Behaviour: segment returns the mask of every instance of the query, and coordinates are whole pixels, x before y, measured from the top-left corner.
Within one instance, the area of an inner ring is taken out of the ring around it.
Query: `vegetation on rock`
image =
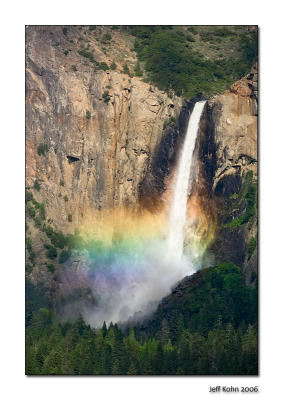
[[[148,80],[155,84],[159,89],[167,91],[173,90],[179,96],[183,96],[188,99],[197,96],[212,95],[227,88],[236,80],[248,73],[257,56],[257,29],[247,30],[243,27],[206,27],[198,26],[188,32],[187,27],[159,26],[130,26],[130,33],[135,36],[135,50],[139,59],[143,63],[148,76]]]

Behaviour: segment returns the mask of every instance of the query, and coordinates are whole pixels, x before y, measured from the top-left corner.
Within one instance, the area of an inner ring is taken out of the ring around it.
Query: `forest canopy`
[[[228,88],[233,82],[249,72],[257,57],[257,29],[252,27],[201,27],[145,26],[131,26],[130,32],[135,38],[134,48],[147,73],[147,79],[160,89],[168,92],[172,91],[179,96],[183,96],[188,99],[197,96],[205,96],[214,94]]]

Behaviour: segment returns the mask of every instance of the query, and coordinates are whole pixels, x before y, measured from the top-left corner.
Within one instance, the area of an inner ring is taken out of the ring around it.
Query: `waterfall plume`
[[[200,118],[206,101],[202,101],[196,103],[190,117],[188,126],[176,173],[175,183],[173,191],[173,197],[169,214],[167,243],[168,245],[168,253],[169,257],[174,257],[175,260],[180,260],[182,256],[185,234],[184,229],[186,220],[187,204],[188,195],[190,194],[191,186],[190,178],[193,158],[193,154],[198,131]]]
[[[89,255],[82,265],[76,268],[76,274],[80,273],[90,284],[96,303],[94,307],[85,307],[81,311],[86,321],[96,328],[102,326],[104,320],[107,323],[124,322],[134,317],[140,319],[154,311],[158,303],[164,296],[168,295],[175,284],[187,275],[193,274],[199,267],[194,264],[193,259],[189,254],[183,254],[187,208],[187,202],[191,189],[191,178],[193,167],[193,155],[201,116],[205,102],[203,101],[195,104],[188,126],[183,146],[180,155],[173,186],[173,196],[169,202],[169,213],[164,209],[161,213],[152,214],[145,211],[138,215],[134,215],[128,210],[120,211],[111,209],[108,216],[100,214],[100,219],[96,216],[92,226],[96,231],[91,238],[91,244],[88,250]]]

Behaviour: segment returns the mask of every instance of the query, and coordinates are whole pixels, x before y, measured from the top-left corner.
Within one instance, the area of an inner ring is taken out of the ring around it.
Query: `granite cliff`
[[[111,45],[107,38],[109,27],[100,27],[100,32],[94,35],[91,27],[77,27],[31,26],[26,28],[26,185],[33,198],[33,204],[52,228],[65,234],[72,233],[90,218],[105,210],[125,206],[137,212],[141,206],[151,209],[158,207],[161,195],[166,187],[166,179],[175,161],[193,103],[163,92],[133,73],[137,60],[129,37],[113,31]],[[236,83],[227,91],[208,100],[203,117],[197,150],[199,165],[198,181],[202,183],[197,190],[199,197],[209,201],[208,209],[217,226],[214,240],[209,248],[218,262],[233,261],[244,270],[247,282],[253,284],[257,273],[256,234],[256,205],[247,217],[247,194],[257,178],[257,66],[251,73]],[[27,253],[27,262],[36,265],[28,272],[33,282],[41,282],[55,291],[58,285],[51,275],[50,261],[46,255],[46,232],[41,229],[43,224],[36,212],[31,210],[27,215],[27,233],[30,240]],[[52,264],[57,271],[57,253]],[[73,267],[75,273],[77,260]]]

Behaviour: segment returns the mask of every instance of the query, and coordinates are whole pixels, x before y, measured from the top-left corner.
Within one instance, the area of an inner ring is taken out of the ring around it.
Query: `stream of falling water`
[[[164,236],[164,230],[162,229],[147,237],[142,232],[137,234],[128,227],[121,228],[124,234],[118,242],[93,249],[93,256],[88,258],[88,264],[83,273],[91,284],[96,303],[95,307],[85,307],[83,313],[86,321],[95,327],[102,326],[103,322],[110,323],[126,321],[130,318],[142,319],[146,315],[154,310],[161,299],[168,294],[174,285],[187,275],[196,272],[197,267],[194,263],[188,248],[188,254],[183,254],[187,205],[187,200],[191,190],[191,173],[193,169],[193,156],[201,115],[206,102],[202,101],[195,104],[193,111],[190,118],[183,147],[181,151],[175,177],[172,200],[169,209],[169,214],[165,228],[168,233]],[[150,225],[150,219],[146,224],[146,232],[149,233],[152,228],[156,229],[155,219]],[[131,225],[136,226],[137,221]]]
[[[176,174],[176,179],[173,193],[173,197],[170,209],[169,218],[169,223],[167,241],[169,257],[173,257],[177,261],[182,258],[185,235],[184,227],[185,227],[187,207],[187,200],[191,190],[191,182],[190,180],[191,170],[193,166],[193,156],[201,115],[206,101],[202,101],[196,103],[190,117],[185,139],[180,156]]]

